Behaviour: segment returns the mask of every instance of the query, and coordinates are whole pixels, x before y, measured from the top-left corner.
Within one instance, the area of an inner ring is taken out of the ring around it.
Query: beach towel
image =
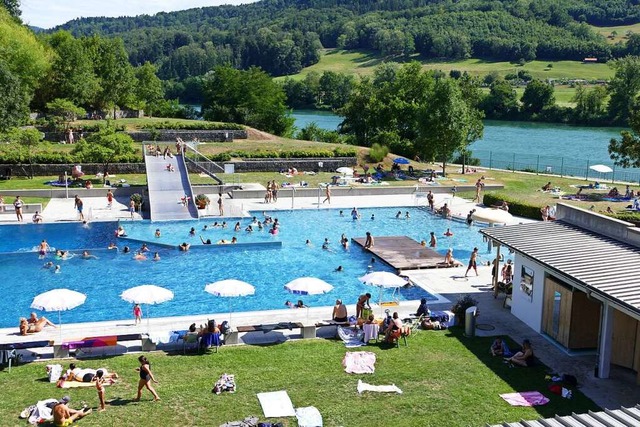
[[[309,407],[302,407],[295,410],[298,423],[298,427],[323,427],[323,422],[322,417],[319,411],[316,407],[311,406]]]
[[[278,417],[292,417],[296,415],[293,405],[286,391],[281,391],[262,393],[257,394],[260,403],[265,417],[267,418]]]
[[[66,389],[71,388],[76,388],[95,387],[96,382],[83,382],[72,380],[74,381],[61,381],[59,387],[62,388]],[[103,385],[108,386],[116,382],[115,381],[109,380],[108,380],[103,383]]]
[[[544,405],[548,403],[550,400],[537,391],[528,391],[530,392],[510,393],[504,394],[500,394],[501,399],[502,398],[512,406],[535,406]]]
[[[48,400],[38,401],[36,404],[24,409],[20,414],[20,418],[27,418],[30,424],[34,425],[53,420],[52,409],[52,405],[58,403],[58,399],[46,399]]]
[[[360,380],[358,381],[357,390],[359,394],[365,391],[380,392],[394,392],[402,395],[402,390],[398,388],[395,384],[389,385],[378,385],[378,386],[365,383]]]
[[[344,342],[346,347],[349,348],[357,347],[365,345],[363,341],[364,333],[362,330],[346,327],[342,327],[338,326],[337,329],[338,335],[343,342]]]
[[[345,367],[345,372],[359,374],[371,374],[375,372],[376,355],[371,352],[347,352],[341,364]]]

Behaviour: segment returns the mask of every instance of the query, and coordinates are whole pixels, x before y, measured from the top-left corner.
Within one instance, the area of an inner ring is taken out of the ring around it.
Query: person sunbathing
[[[27,319],[23,317],[24,318],[20,318],[19,329],[21,335],[24,335],[41,332],[45,326],[57,327],[45,317],[37,318],[35,322],[27,321]]]
[[[110,373],[104,368],[95,369],[87,368],[81,368],[77,367],[74,363],[70,363],[69,368],[66,373],[62,376],[58,382],[57,386],[60,388],[65,381],[72,381],[83,382],[87,383],[92,382],[98,371],[103,371],[102,378],[108,379],[111,384],[115,382],[118,378],[118,373]]]
[[[506,362],[523,367],[529,367],[533,365],[534,361],[534,355],[531,343],[527,338],[523,342],[522,349],[510,358],[505,358],[505,362]]]

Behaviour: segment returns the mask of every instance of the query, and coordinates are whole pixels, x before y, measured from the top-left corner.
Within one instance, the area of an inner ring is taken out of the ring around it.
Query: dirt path
[[[260,131],[256,129],[247,126],[246,131],[247,129],[248,139],[251,140],[260,140],[264,141],[271,140],[275,140],[276,138],[275,136],[266,132]]]

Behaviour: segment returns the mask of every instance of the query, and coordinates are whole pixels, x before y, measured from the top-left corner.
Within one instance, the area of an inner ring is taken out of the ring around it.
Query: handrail
[[[183,155],[187,148],[192,151],[198,156],[204,159],[207,162],[202,162],[196,161],[185,156],[185,161],[188,161],[198,169],[205,173],[215,180],[220,185],[224,184],[222,180],[213,172],[207,168],[201,165],[202,163],[206,163],[218,169],[222,172],[224,172],[224,168],[215,162],[211,160],[201,153],[193,146],[189,143],[185,143],[183,146]]]

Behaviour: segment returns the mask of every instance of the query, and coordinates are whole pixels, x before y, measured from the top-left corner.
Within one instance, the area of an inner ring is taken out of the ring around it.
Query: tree
[[[11,72],[6,62],[0,59],[0,131],[5,131],[10,128],[21,125],[28,118],[30,97],[28,89],[23,85],[18,76]]]
[[[286,96],[282,87],[263,71],[255,67],[245,71],[237,70],[228,66],[219,66],[206,75],[203,82],[204,101],[202,105],[204,116],[207,120],[233,122],[253,126],[265,131],[279,135],[286,135],[290,133],[293,127],[293,119],[289,114],[285,105]]]
[[[530,114],[539,114],[544,108],[553,106],[555,103],[554,89],[552,85],[539,80],[533,80],[528,83],[521,99],[524,111]]]
[[[490,90],[481,103],[483,110],[488,117],[495,118],[513,118],[518,112],[518,102],[516,90],[509,82],[500,79],[493,82],[490,86]]]
[[[605,107],[604,103],[608,92],[604,86],[595,86],[590,90],[579,84],[576,88],[576,92],[572,100],[576,105],[574,112],[575,116],[579,121],[584,122],[601,119],[604,115],[605,111]]]
[[[87,112],[82,108],[77,106],[67,99],[59,99],[59,98],[47,103],[46,107],[53,120],[56,122],[58,128],[67,131],[71,122],[75,121],[80,116],[84,116]]]
[[[156,75],[157,70],[155,66],[148,62],[135,69],[136,85],[134,93],[135,97],[139,103],[139,107],[147,112],[150,117],[153,113],[153,111],[156,104],[164,98],[164,91],[162,86],[162,82]]]
[[[91,54],[94,71],[98,78],[100,83],[100,89],[97,94],[96,99],[92,103],[95,107],[102,108],[113,108],[115,118],[115,111],[117,106],[125,107],[130,105],[135,102],[134,93],[136,81],[133,69],[129,62],[127,53],[124,46],[122,39],[117,38],[113,39],[101,38],[97,36],[93,36],[85,41]]]
[[[1,4],[13,18],[19,22],[21,22],[20,19],[21,13],[22,13],[20,9],[20,0],[2,0]]]
[[[621,131],[621,139],[611,139],[608,148],[609,154],[614,163],[625,168],[633,167],[635,168],[640,167],[640,109],[636,108],[629,119],[631,131]]]
[[[79,141],[74,147],[71,153],[77,155],[80,161],[100,163],[103,165],[103,174],[106,178],[108,172],[108,168],[111,163],[116,162],[122,157],[129,156],[135,152],[133,140],[130,136],[124,133],[117,133],[113,126],[104,126],[98,131]]]
[[[13,128],[8,134],[8,140],[18,144],[18,148],[20,152],[20,157],[26,159],[29,166],[29,178],[32,179],[34,175],[33,168],[33,156],[34,150],[38,145],[43,140],[44,136],[41,132],[34,128],[21,129],[19,128]]]
[[[452,79],[437,79],[433,91],[429,106],[422,111],[422,120],[420,120],[420,134],[414,144],[418,153],[425,159],[436,159],[442,161],[443,174],[445,174],[447,161],[457,152],[465,149],[473,142],[482,137],[483,130],[482,113],[470,105],[468,100],[464,99],[463,94],[457,82]]]
[[[610,81],[608,86],[610,97],[608,107],[610,117],[616,122],[622,124],[626,124],[640,92],[640,57],[634,56],[628,56],[624,58],[615,60],[609,62],[610,67],[615,71],[615,75]]]

